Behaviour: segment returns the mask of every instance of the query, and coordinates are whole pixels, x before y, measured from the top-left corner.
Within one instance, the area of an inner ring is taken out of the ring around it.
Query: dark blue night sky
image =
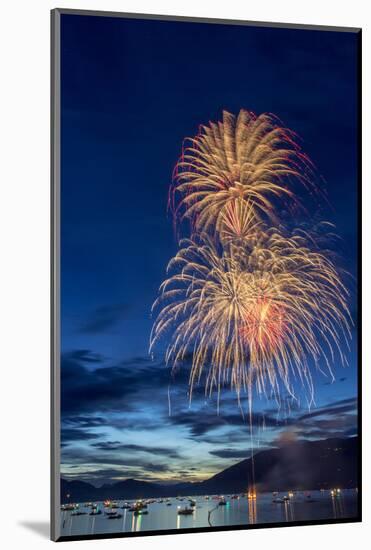
[[[214,400],[206,401],[200,392],[190,410],[186,393],[186,376],[181,374],[172,384],[172,413],[169,417],[167,394],[169,374],[160,357],[150,360],[147,347],[152,323],[150,311],[169,260],[178,248],[166,202],[171,176],[185,137],[196,135],[199,124],[220,120],[223,108],[236,114],[242,107],[257,113],[272,112],[301,137],[303,148],[315,163],[324,179],[330,206],[316,213],[335,223],[342,242],[343,267],[356,277],[357,101],[356,75],[357,35],[353,33],[311,31],[69,15],[62,15],[61,29],[62,111],[62,182],[61,186],[62,246],[62,470],[64,477],[88,480],[97,484],[129,477],[157,480],[202,479],[245,457],[249,446],[248,430],[230,395],[226,394],[220,417],[216,416]],[[316,373],[316,415],[307,416],[305,401],[287,417],[287,409],[277,413],[272,402],[257,402],[255,424],[258,431],[264,417],[266,430],[260,433],[260,445],[269,446],[289,428],[297,437],[317,439],[337,435],[354,435],[356,427],[356,354],[354,337],[347,368],[334,364],[335,383]],[[351,309],[356,314],[354,287],[350,277],[348,286],[353,290]]]

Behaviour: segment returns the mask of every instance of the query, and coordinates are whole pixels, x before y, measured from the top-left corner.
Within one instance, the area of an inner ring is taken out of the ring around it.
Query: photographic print
[[[52,14],[53,318],[52,536],[56,540],[142,535],[360,521],[360,311],[359,307],[360,139],[360,29],[355,29],[54,10]]]

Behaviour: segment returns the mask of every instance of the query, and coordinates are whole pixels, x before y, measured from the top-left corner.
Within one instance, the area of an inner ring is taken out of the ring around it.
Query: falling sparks
[[[237,117],[224,111],[222,122],[203,127],[195,138],[188,140],[175,171],[174,183],[170,191],[170,200],[176,220],[190,219],[191,238],[180,240],[178,253],[168,264],[168,277],[161,285],[158,298],[152,308],[155,317],[150,344],[151,353],[160,340],[166,341],[166,362],[175,369],[191,356],[190,397],[196,384],[203,382],[207,396],[227,385],[236,392],[239,402],[242,391],[248,394],[250,415],[252,393],[273,394],[279,402],[282,388],[294,398],[298,382],[309,391],[309,403],[313,400],[312,367],[323,363],[332,377],[332,365],[336,356],[346,365],[342,343],[349,345],[351,320],[347,304],[348,292],[331,254],[322,249],[316,233],[299,229],[289,231],[283,227],[279,212],[286,208],[302,206],[294,191],[298,184],[311,193],[315,193],[313,165],[300,148],[293,132],[280,126],[278,119],[268,113],[258,116],[242,109]]]
[[[205,234],[183,241],[177,255],[169,263],[168,270],[170,275],[161,285],[159,297],[153,307],[158,313],[152,332],[151,347],[161,338],[170,338],[170,343],[167,348],[166,361],[176,368],[192,353],[190,384],[191,391],[206,372],[206,392],[210,394],[228,383],[239,395],[243,389],[250,395],[253,387],[260,393],[273,392],[278,399],[281,386],[294,396],[293,380],[298,379],[312,392],[311,360],[316,365],[322,357],[329,371],[336,352],[342,362],[347,362],[341,347],[341,338],[348,340],[350,335],[349,316],[347,305],[347,292],[341,281],[331,260],[325,255],[308,249],[304,235],[284,236],[276,229],[269,229],[265,232],[261,229],[252,249],[235,246],[222,250]]]

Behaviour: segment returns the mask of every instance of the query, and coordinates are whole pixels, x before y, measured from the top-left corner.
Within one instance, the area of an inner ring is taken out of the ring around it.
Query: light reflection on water
[[[248,499],[248,523],[251,524],[256,524],[257,522],[257,510],[256,506],[257,502],[257,499],[253,498],[255,499]]]
[[[70,511],[61,511],[61,536],[81,535],[105,533],[130,532],[194,528],[199,527],[244,525],[301,521],[351,518],[357,516],[357,493],[353,490],[345,490],[339,495],[331,496],[330,492],[312,491],[309,499],[305,493],[299,492],[287,501],[273,503],[271,493],[258,494],[256,499],[249,499],[245,496],[235,499],[231,499],[226,495],[227,506],[218,506],[218,501],[211,498],[207,500],[203,497],[191,497],[197,502],[193,515],[189,516],[178,516],[178,508],[186,506],[188,502],[186,498],[181,502],[174,498],[170,499],[172,506],[167,506],[165,502],[155,502],[148,505],[148,515],[135,515],[126,509],[116,509],[121,518],[115,519],[108,519],[104,512],[103,502],[98,505],[103,514],[94,516],[89,515],[90,508],[80,504],[79,509],[87,515],[73,516]],[[124,502],[118,501],[120,506]]]

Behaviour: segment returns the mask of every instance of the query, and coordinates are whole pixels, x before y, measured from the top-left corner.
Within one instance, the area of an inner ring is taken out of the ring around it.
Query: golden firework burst
[[[252,393],[254,389],[260,394],[273,393],[278,401],[282,387],[294,397],[297,380],[309,390],[309,401],[313,400],[312,368],[324,364],[330,374],[336,354],[345,365],[343,341],[349,346],[351,318],[347,307],[348,293],[331,254],[321,248],[319,235],[299,228],[289,233],[282,226],[281,212],[302,206],[296,192],[298,186],[318,195],[313,164],[300,148],[295,134],[283,126],[277,118],[267,113],[258,116],[242,109],[237,117],[224,110],[222,122],[201,126],[198,136],[185,141],[182,155],[176,166],[169,198],[176,220],[189,219],[192,236],[180,242],[180,249],[168,266],[169,277],[161,284],[159,296],[152,309],[156,316],[150,339],[150,350],[163,338],[166,348],[166,362],[176,368],[191,356],[190,397],[195,385],[203,379],[206,393],[210,395],[216,388],[218,395],[222,386],[228,383],[240,398],[242,390],[248,393],[250,417]],[[324,224],[327,236],[334,235],[329,225]]]
[[[312,192],[315,188],[312,183],[314,175],[313,165],[307,156],[302,152],[295,134],[283,126],[274,115],[266,113],[258,116],[246,110],[241,110],[237,117],[224,110],[222,122],[202,126],[198,135],[185,141],[182,155],[177,164],[174,173],[174,182],[170,191],[170,202],[176,218],[191,220],[193,229],[199,232],[209,232],[211,228],[218,229],[221,216],[243,201],[247,201],[249,205],[249,214],[253,222],[270,220],[276,223],[279,218],[276,206],[301,205],[294,191],[296,182],[302,185]]]
[[[321,358],[330,372],[336,352],[342,362],[347,362],[340,343],[343,337],[347,342],[350,335],[350,318],[347,306],[347,291],[329,255],[316,250],[314,236],[301,231],[288,236],[278,229],[260,226],[259,230],[250,234],[243,246],[234,244],[221,246],[205,233],[182,241],[180,250],[168,265],[169,276],[160,287],[160,294],[152,309],[158,313],[151,336],[151,348],[163,337],[167,343],[166,361],[175,368],[191,355],[190,390],[205,374],[205,386],[207,395],[228,383],[240,395],[244,389],[251,399],[253,387],[261,394],[271,390],[278,400],[282,386],[294,396],[293,379],[299,379],[313,397],[311,365],[318,365]]]

